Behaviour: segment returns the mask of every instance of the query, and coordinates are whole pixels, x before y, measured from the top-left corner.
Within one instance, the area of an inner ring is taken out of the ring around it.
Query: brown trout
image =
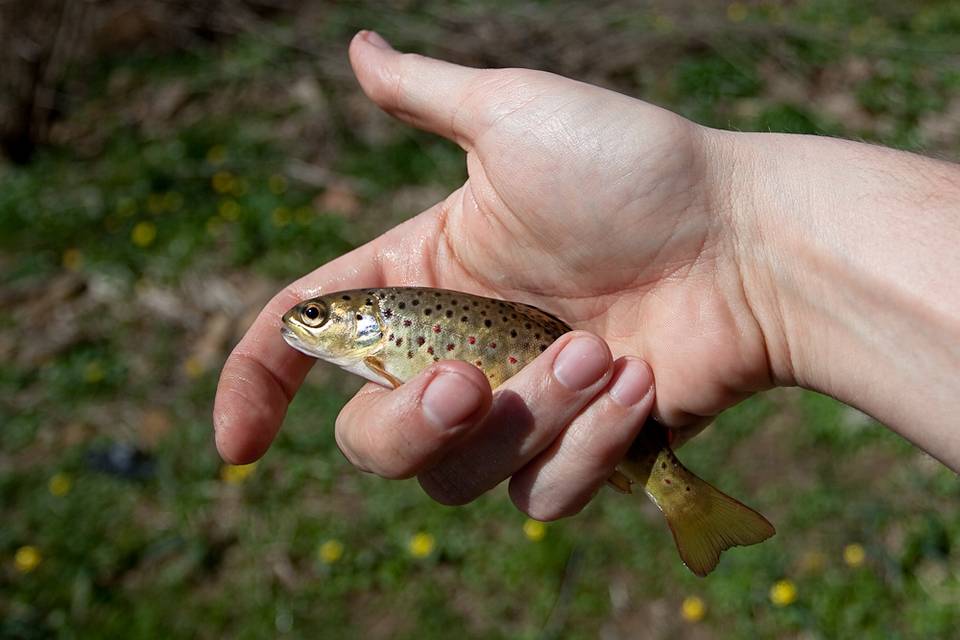
[[[325,360],[381,385],[395,389],[433,363],[447,358],[471,362],[487,375],[493,389],[518,372],[571,327],[554,316],[529,305],[433,288],[392,287],[334,292],[299,303],[283,316],[282,334],[287,343],[305,354]],[[760,514],[719,491],[687,470],[670,449],[666,430],[655,421],[648,421],[609,482],[621,492],[632,493],[632,484],[640,485],[666,517],[683,563],[697,576],[705,576],[717,566],[721,552],[733,546],[757,544],[775,534],[774,527]]]

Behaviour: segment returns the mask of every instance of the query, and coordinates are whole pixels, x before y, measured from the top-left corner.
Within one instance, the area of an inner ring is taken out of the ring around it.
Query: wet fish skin
[[[379,384],[396,388],[439,360],[452,359],[473,363],[487,376],[493,389],[514,375],[572,327],[555,316],[530,305],[447,290],[418,287],[387,287],[334,292],[299,303],[283,316],[282,336],[291,346],[312,357],[323,359]],[[696,574],[703,577],[716,567],[721,552],[731,546],[756,544],[775,534],[773,526],[761,515],[713,487],[684,468],[668,446],[666,430],[649,420],[610,480],[612,485],[626,494],[638,483],[665,515],[684,563]]]

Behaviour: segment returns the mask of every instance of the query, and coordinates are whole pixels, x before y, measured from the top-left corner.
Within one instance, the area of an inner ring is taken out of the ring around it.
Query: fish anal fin
[[[623,473],[616,469],[611,476],[607,480],[608,485],[620,493],[627,494],[632,494],[632,486],[633,482]]]
[[[387,372],[382,361],[375,357],[365,357],[364,362],[367,367],[376,374],[388,382],[395,389],[401,385],[401,381],[391,374]]]

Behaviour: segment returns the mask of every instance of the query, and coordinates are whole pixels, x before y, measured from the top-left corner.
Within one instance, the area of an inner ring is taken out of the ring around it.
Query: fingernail
[[[585,336],[575,338],[567,343],[554,362],[554,375],[561,384],[571,390],[576,391],[587,388],[601,378],[609,367],[609,356],[607,351],[601,343],[595,338]]]
[[[442,429],[453,427],[461,424],[481,407],[482,399],[482,393],[473,382],[458,373],[448,371],[437,374],[430,382],[422,396],[422,407],[425,415],[433,424]]]
[[[616,403],[625,406],[631,406],[641,401],[649,392],[653,382],[651,371],[644,361],[634,358],[628,358],[614,374],[614,379],[609,394]]]
[[[367,31],[365,35],[367,42],[374,46],[378,48],[385,49],[392,49],[391,45],[381,36],[377,32],[373,31]]]

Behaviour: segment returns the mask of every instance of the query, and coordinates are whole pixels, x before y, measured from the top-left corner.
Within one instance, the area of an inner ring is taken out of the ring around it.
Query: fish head
[[[384,322],[380,310],[378,297],[360,292],[342,292],[313,298],[299,303],[283,315],[281,331],[283,337],[290,346],[310,356],[343,366],[349,366],[376,352],[385,342]]]

